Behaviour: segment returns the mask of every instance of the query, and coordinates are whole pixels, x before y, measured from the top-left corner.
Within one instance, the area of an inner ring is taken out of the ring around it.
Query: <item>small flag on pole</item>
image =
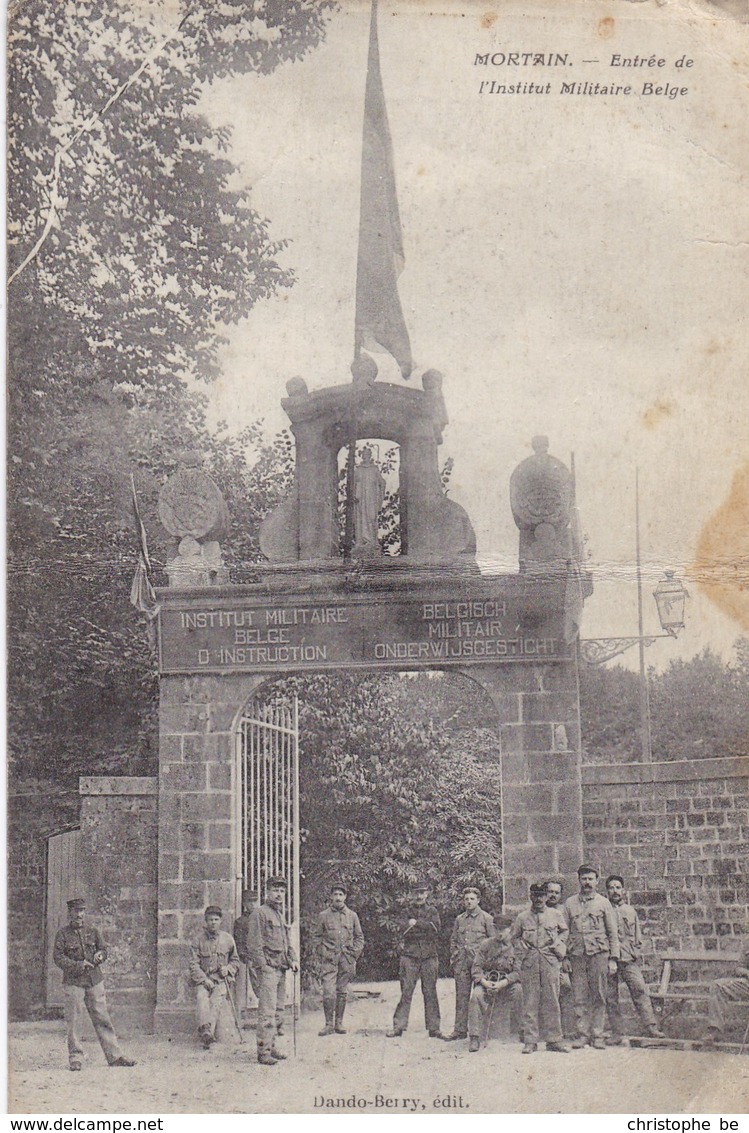
[[[398,278],[404,266],[402,235],[395,180],[392,143],[381,76],[377,30],[377,0],[372,2],[363,130],[359,239],[357,269],[355,356],[363,348],[370,351],[390,353],[396,360],[405,379],[409,377],[413,367],[410,342],[398,293]]]
[[[132,503],[139,543],[139,550],[138,561],[131,586],[130,601],[135,608],[144,613],[151,619],[156,617],[159,611],[159,606],[156,601],[156,595],[150,577],[151,563],[148,551],[146,533],[139,509],[133,474],[131,472]]]

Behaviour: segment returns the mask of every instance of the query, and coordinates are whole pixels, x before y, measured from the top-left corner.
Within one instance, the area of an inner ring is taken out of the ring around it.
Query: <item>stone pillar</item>
[[[520,664],[471,671],[491,696],[498,710],[502,783],[503,868],[505,905],[513,910],[527,902],[529,882],[559,875],[564,878],[566,895],[576,890],[576,871],[583,859],[583,847],[579,700],[575,660],[540,666]]]
[[[130,1030],[151,1031],[155,998],[156,926],[157,898],[157,782],[153,777],[83,777],[79,780],[81,837],[80,844],[79,885],[88,902],[92,920],[101,930],[107,944],[108,959],[104,969],[109,1002],[113,1006],[119,1034],[124,1035]]]
[[[299,545],[298,558],[303,561],[338,558],[340,553],[337,505],[337,450],[324,435],[325,420],[317,418],[293,424],[292,429],[296,440],[295,491],[298,503]]]
[[[264,678],[248,674],[205,675],[195,676],[162,676],[160,684],[158,908],[159,912],[155,1028],[159,1032],[193,1027],[193,998],[187,976],[190,944],[203,920],[205,905],[218,903],[224,910],[224,924],[230,926],[236,910],[237,878],[234,720]]]

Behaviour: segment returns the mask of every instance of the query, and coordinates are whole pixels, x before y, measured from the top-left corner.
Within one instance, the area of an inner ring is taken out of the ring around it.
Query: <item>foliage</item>
[[[241,0],[127,3],[123,0],[30,0],[15,7],[9,29],[9,268],[16,273],[38,241],[39,250],[9,285],[9,740],[15,775],[71,778],[82,773],[143,773],[154,766],[155,661],[139,615],[127,603],[137,547],[131,508],[130,473],[134,478],[157,566],[166,556],[155,517],[157,486],[174,470],[179,451],[198,447],[229,502],[232,524],[227,556],[236,576],[258,556],[258,521],[283,495],[290,477],[290,438],[266,442],[256,424],[235,435],[207,435],[204,400],[195,381],[214,378],[221,325],[247,315],[255,303],[294,281],[276,260],[282,244],[272,240],[246,194],[232,187],[233,166],[226,156],[229,134],[212,128],[199,111],[201,93],[215,78],[270,70],[319,44],[331,6],[326,0]]]
[[[654,760],[688,759],[749,754],[749,641],[740,638],[735,645],[733,658],[726,663],[708,648],[688,661],[674,660],[663,673],[647,672]],[[617,665],[610,668],[581,667],[581,716],[584,752],[588,762],[639,760],[640,756],[639,676]]]
[[[496,734],[472,722],[487,716],[484,693],[464,677],[347,674],[291,678],[275,684],[278,695],[297,694],[300,698],[303,901],[302,926],[307,931],[326,900],[329,883],[342,877],[349,883],[351,904],[359,912],[368,942],[368,974],[392,976],[396,970],[399,905],[415,880],[426,877],[432,885],[436,902],[448,919],[459,909],[462,885],[470,882],[481,886],[490,905],[501,905],[501,840],[499,771]]]

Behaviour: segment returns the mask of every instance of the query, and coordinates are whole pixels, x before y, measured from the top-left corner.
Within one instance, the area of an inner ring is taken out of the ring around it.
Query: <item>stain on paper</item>
[[[597,32],[600,38],[605,39],[611,39],[615,33],[615,21],[613,17],[605,17],[599,20],[597,28]]]
[[[658,426],[663,420],[673,416],[675,408],[674,403],[670,400],[658,399],[646,410],[642,413],[641,418],[643,424],[646,429],[651,430]]]
[[[487,29],[493,26],[496,22],[498,18],[498,12],[491,11],[484,14],[481,20],[481,27]]]
[[[727,498],[704,525],[698,542],[695,566],[695,575],[700,588],[721,611],[733,619],[745,631],[749,630],[749,461],[734,476]]]

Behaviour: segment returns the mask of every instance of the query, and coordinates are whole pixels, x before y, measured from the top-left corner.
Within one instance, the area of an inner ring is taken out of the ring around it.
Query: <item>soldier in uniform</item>
[[[273,1066],[280,1060],[287,1056],[278,1050],[275,1041],[282,1028],[284,1015],[286,974],[287,970],[298,971],[297,957],[290,943],[288,929],[282,912],[288,886],[284,877],[272,877],[267,881],[265,900],[262,905],[253,909],[249,918],[247,938],[248,965],[257,974],[258,990],[257,1054],[260,1065]]]
[[[411,1004],[416,984],[420,979],[424,1002],[426,1027],[430,1037],[440,1038],[440,1012],[436,988],[439,964],[438,957],[438,943],[440,928],[440,918],[436,907],[428,902],[429,884],[421,883],[414,887],[412,898],[401,919],[402,937],[399,973],[401,988],[401,997],[394,1015],[392,1029],[385,1034],[390,1038],[400,1036],[407,1028]]]
[[[559,997],[562,1032],[565,1040],[571,1040],[575,1037],[576,1031],[575,1018],[570,974],[571,970],[571,963],[568,956],[562,963],[560,971],[560,993]],[[562,910],[563,881],[556,879],[550,879],[546,884],[547,896],[546,903],[549,908]]]
[[[628,988],[634,1005],[649,1036],[659,1038],[665,1037],[657,1024],[649,993],[639,963],[642,952],[642,937],[639,919],[636,911],[632,905],[625,902],[624,881],[620,875],[610,875],[606,881],[607,894],[617,919],[620,953],[616,972],[608,975],[607,992],[607,1009],[612,1032],[610,1045],[618,1045],[622,1043],[623,1027],[619,999],[619,981],[623,981]]]
[[[468,1038],[468,1011],[472,985],[471,969],[477,948],[485,940],[494,935],[494,921],[492,915],[480,907],[480,890],[472,886],[468,886],[463,889],[464,912],[455,919],[450,944],[450,957],[455,983],[456,1004],[455,1009],[455,1020],[453,1032],[445,1037],[446,1041],[451,1041]]]
[[[211,905],[205,909],[204,922],[192,947],[189,974],[196,991],[197,1024],[199,1040],[206,1051],[216,1040],[216,1028],[221,1012],[229,992],[229,982],[234,980],[239,966],[239,962],[234,939],[229,933],[221,930],[222,910],[219,906]]]
[[[346,1034],[343,1022],[347,998],[347,987],[355,973],[357,961],[364,948],[364,939],[358,915],[346,905],[347,890],[345,885],[339,882],[331,885],[329,905],[320,915],[312,937],[322,986],[325,1025],[318,1035]]]
[[[493,1000],[500,995],[509,997],[512,1033],[519,1033],[522,1004],[522,994],[517,959],[510,938],[513,921],[511,917],[501,915],[494,919],[495,935],[485,940],[478,946],[472,966],[473,986],[470,999],[468,1016],[469,1052],[477,1052],[480,1047],[481,1036],[486,1030],[484,1019]]]
[[[106,945],[98,929],[86,925],[86,901],[75,897],[67,902],[69,924],[57,930],[53,952],[54,963],[63,971],[63,988],[70,1071],[82,1070],[83,1053],[80,1036],[82,1007],[87,1009],[108,1064],[115,1067],[132,1067],[137,1063],[122,1053],[109,1013],[101,968],[107,957]]]
[[[577,1036],[572,1045],[577,1050],[589,1044],[596,1050],[605,1050],[604,1031],[608,974],[615,974],[620,954],[618,927],[614,911],[608,900],[596,892],[598,881],[598,871],[590,865],[581,865],[578,870],[579,893],[568,898],[564,906],[564,912],[570,931],[568,950],[572,966],[572,986],[576,1018]]]
[[[569,930],[561,910],[547,907],[547,890],[544,882],[530,885],[531,908],[520,913],[514,922],[511,938],[515,943],[519,955],[524,1011],[523,1015],[524,1055],[537,1052],[539,1039],[545,1042],[547,1050],[568,1054],[569,1049],[563,1042],[559,1001],[560,973],[561,963],[565,957]]]
[[[257,998],[258,993],[257,976],[249,966],[248,959],[247,938],[250,914],[256,903],[258,894],[255,890],[243,890],[241,898],[241,915],[234,920],[233,933],[238,956],[241,964],[237,977],[237,1003],[240,1011],[247,1011],[249,991],[250,987]]]

